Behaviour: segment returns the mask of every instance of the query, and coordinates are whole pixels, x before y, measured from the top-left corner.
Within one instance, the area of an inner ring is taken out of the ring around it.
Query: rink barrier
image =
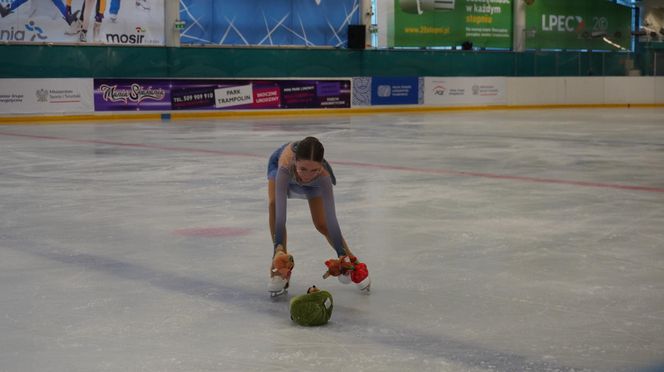
[[[325,99],[332,97],[344,106],[302,108],[200,109],[172,109],[170,100],[161,98],[161,107],[143,111],[138,107],[122,106],[122,96],[110,96],[110,104],[116,105],[110,111],[107,102],[95,102],[102,96],[95,90],[92,79],[1,79],[0,100],[0,124],[31,123],[73,123],[89,121],[102,121],[171,120],[240,117],[256,117],[404,113],[494,110],[562,109],[587,108],[664,108],[664,77],[535,77],[529,78],[481,77],[411,77],[401,78],[379,77],[352,78],[351,94],[331,96],[328,90],[321,90]],[[248,82],[229,80],[230,88],[218,89],[209,94],[217,95],[217,90],[243,94],[242,98],[252,96],[242,91]],[[164,81],[149,79],[142,79],[131,83],[145,89],[146,94],[153,92]],[[286,86],[303,83],[295,79],[283,79],[274,82],[287,82]],[[331,81],[323,79],[313,82],[325,86]],[[312,87],[312,81],[305,81]],[[341,79],[350,82],[351,78]],[[232,84],[238,84],[237,90]]]
[[[612,52],[590,53],[583,51],[478,51],[415,49],[372,49],[356,50],[344,48],[326,48],[250,47],[168,47],[117,45],[98,45],[82,47],[78,45],[38,44],[23,45],[2,43],[0,47],[0,55],[5,57],[0,65],[0,77],[49,78],[94,77],[151,78],[201,78],[312,77],[379,76],[506,76],[585,76],[591,70],[598,76],[621,76],[625,74],[625,66],[632,62],[647,75],[652,75],[652,53],[646,48],[637,53]]]
[[[450,106],[446,107],[428,106],[410,106],[370,107],[343,109],[310,109],[294,110],[234,111],[146,113],[131,113],[115,114],[41,115],[0,116],[0,125],[68,124],[79,124],[93,121],[114,122],[121,122],[126,121],[133,122],[141,120],[152,121],[166,121],[234,118],[261,118],[293,116],[331,116],[364,114],[399,113],[414,113],[461,112],[507,110],[534,110],[557,109],[629,109],[664,108],[664,102],[655,104],[562,104],[540,105],[507,105],[485,106]]]

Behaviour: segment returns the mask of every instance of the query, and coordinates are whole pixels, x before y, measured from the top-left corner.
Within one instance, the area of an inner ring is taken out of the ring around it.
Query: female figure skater
[[[269,224],[274,248],[268,291],[274,296],[283,294],[288,287],[291,271],[294,265],[293,257],[287,252],[286,226],[287,198],[299,198],[308,200],[309,207],[314,225],[319,232],[325,237],[340,259],[333,261],[332,267],[326,263],[331,268],[326,275],[338,276],[342,283],[355,282],[362,291],[369,291],[370,282],[366,265],[360,263],[350,250],[342,235],[336,215],[332,186],[336,181],[331,168],[325,159],[323,145],[315,137],[308,137],[303,140],[284,144],[271,155],[268,165]],[[358,263],[363,269],[353,273],[353,269]]]

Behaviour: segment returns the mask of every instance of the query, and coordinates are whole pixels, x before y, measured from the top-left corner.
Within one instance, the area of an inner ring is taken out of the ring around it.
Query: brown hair
[[[324,152],[324,147],[317,138],[313,137],[307,137],[301,141],[297,144],[297,148],[295,154],[296,160],[309,160],[319,162],[323,162]]]

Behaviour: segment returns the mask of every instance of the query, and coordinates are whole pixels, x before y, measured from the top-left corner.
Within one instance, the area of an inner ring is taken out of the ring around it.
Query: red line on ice
[[[664,193],[664,188],[621,184],[568,180],[521,176],[503,175],[490,173],[414,167],[386,165],[347,161],[334,161],[333,164],[374,169],[391,170],[422,173],[484,178],[517,181],[533,183],[551,184],[623,190],[660,193]],[[153,149],[167,151],[187,152],[241,157],[260,158],[264,158],[267,156],[247,153],[234,152],[193,148],[117,142],[113,141],[75,139],[63,137],[38,135],[32,135],[4,132],[0,132],[1,135],[36,139],[51,140],[58,140],[79,143],[112,145],[116,146],[138,148]]]
[[[207,228],[194,228],[180,229],[173,231],[178,235],[187,236],[210,237],[230,237],[243,236],[248,235],[251,230],[244,228],[220,227],[209,227]]]

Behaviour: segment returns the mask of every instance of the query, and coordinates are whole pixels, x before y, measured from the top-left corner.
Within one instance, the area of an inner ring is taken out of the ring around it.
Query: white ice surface
[[[0,371],[465,371],[651,371],[664,368],[664,110],[584,110],[519,111],[192,121],[0,126]],[[290,295],[300,294],[313,284],[331,291],[336,305],[329,325],[310,329],[290,322],[286,300],[272,301],[266,290],[271,247],[267,224],[265,170],[268,156],[280,143],[318,135],[337,176],[337,212],[344,236],[356,254],[367,263],[374,283],[369,297],[332,279],[323,280],[324,263],[334,252],[312,226],[306,202],[290,200],[288,226],[289,247],[296,260]]]

